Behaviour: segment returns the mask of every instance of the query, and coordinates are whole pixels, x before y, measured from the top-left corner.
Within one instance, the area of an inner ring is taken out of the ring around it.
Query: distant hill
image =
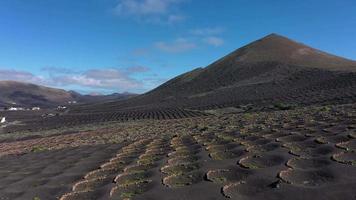
[[[33,107],[35,106],[48,107],[52,106],[56,104],[61,104],[66,103],[69,101],[75,101],[75,96],[71,93],[64,90],[51,88],[37,85],[28,83],[17,82],[13,81],[0,81],[0,100],[1,104],[9,106],[16,106]]]
[[[82,104],[98,103],[109,102],[114,101],[128,99],[137,96],[137,94],[133,93],[125,92],[123,93],[115,93],[107,95],[101,95],[96,94],[86,95],[81,95],[76,97],[77,101]]]
[[[237,106],[247,104],[271,104],[280,103],[303,104],[325,103],[330,101],[345,102],[356,100],[356,62],[351,60],[329,54],[276,34],[271,34],[237,50],[210,65],[205,68],[199,68],[176,77],[149,92],[126,101],[113,102],[84,107],[78,107],[78,111],[96,111],[101,112],[117,110],[136,110],[161,107],[179,107],[195,109],[207,109],[217,107]]]
[[[126,93],[121,94],[103,95],[98,95],[94,96],[90,95],[82,95],[73,91],[66,91],[61,89],[57,89],[33,84],[14,81],[0,81],[0,107],[26,107],[24,108],[35,107],[49,108],[61,105],[68,104],[69,101],[75,101],[79,103],[91,103],[100,101],[101,102],[107,102],[107,101],[123,99],[130,97],[135,96],[134,94]]]

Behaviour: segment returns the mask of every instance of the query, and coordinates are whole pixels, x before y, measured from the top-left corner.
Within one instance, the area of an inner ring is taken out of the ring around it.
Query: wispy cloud
[[[46,83],[46,79],[40,76],[37,76],[29,72],[16,70],[8,69],[0,69],[0,80],[9,80],[18,81],[35,83],[42,84]]]
[[[68,75],[52,76],[51,78],[54,82],[56,84],[60,86],[66,86],[73,85],[91,88],[94,89],[104,89],[124,91],[130,90],[134,90],[139,89],[143,87],[143,83],[142,82],[131,77],[123,71],[118,69],[91,69],[81,74],[73,75]]]
[[[51,74],[53,73],[58,74],[67,74],[76,73],[76,71],[72,69],[60,67],[54,66],[47,66],[40,69],[43,70],[41,71],[47,72]]]
[[[204,28],[198,28],[190,30],[190,34],[194,36],[202,38],[201,41],[205,44],[212,46],[218,47],[223,45],[225,42],[225,40],[220,36],[225,32],[225,28],[219,27],[206,27]]]
[[[206,44],[218,47],[218,46],[222,46],[224,43],[224,39],[220,38],[221,37],[209,36],[211,37],[207,37],[202,40],[206,43]]]
[[[226,29],[220,27],[217,27],[213,28],[203,28],[195,29],[191,30],[184,34],[185,37],[181,37],[169,42],[163,41],[156,42],[154,45],[155,48],[168,53],[183,53],[202,46],[207,45],[217,47],[222,46],[225,42],[225,40],[220,36],[225,30]]]
[[[218,35],[224,32],[225,30],[224,28],[220,27],[207,27],[203,28],[199,28],[193,29],[190,31],[191,34],[201,36],[205,36]]]
[[[173,23],[183,21],[185,18],[185,16],[178,12],[177,6],[185,0],[120,0],[114,9],[114,13],[120,16],[131,17],[137,20],[148,22],[161,23],[159,22]]]
[[[162,51],[170,53],[180,53],[188,51],[197,47],[197,45],[193,42],[187,39],[183,38],[179,38],[171,42],[165,42],[161,41],[156,43],[155,46],[157,48]]]
[[[115,9],[117,13],[117,14],[121,14],[126,15],[126,14],[131,15],[147,15],[160,14],[164,14],[168,12],[169,7],[178,2],[179,1],[173,0],[121,0],[118,4]]]

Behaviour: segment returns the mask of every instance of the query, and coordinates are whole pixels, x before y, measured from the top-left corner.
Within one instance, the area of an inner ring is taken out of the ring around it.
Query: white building
[[[5,117],[1,117],[1,119],[0,123],[2,124],[6,122],[6,118]]]
[[[58,105],[57,110],[64,110],[68,107],[64,106],[59,106]]]
[[[24,108],[20,107],[11,107],[7,110],[12,111],[19,111],[26,110]]]
[[[37,111],[40,110],[40,107],[33,107],[32,109],[33,111]]]

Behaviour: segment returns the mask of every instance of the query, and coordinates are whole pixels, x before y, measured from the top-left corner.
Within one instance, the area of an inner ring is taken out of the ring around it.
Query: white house
[[[64,106],[59,106],[58,105],[57,110],[64,110],[68,107]]]
[[[37,111],[40,110],[40,107],[33,107],[32,109],[33,111]]]
[[[0,122],[1,124],[6,122],[6,118],[5,117],[1,117],[1,121]]]
[[[7,110],[12,111],[17,111],[24,110],[24,108],[20,107],[11,107]]]

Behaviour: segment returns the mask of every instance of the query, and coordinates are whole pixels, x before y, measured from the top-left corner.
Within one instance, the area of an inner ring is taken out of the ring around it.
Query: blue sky
[[[180,74],[198,67],[203,67],[241,46],[274,32],[334,54],[356,60],[356,2],[352,0],[287,0],[276,0],[270,1],[254,0],[98,0],[0,0],[0,79],[24,81],[67,89],[72,89],[84,93],[98,92],[102,93],[121,92],[125,91],[143,93]]]

